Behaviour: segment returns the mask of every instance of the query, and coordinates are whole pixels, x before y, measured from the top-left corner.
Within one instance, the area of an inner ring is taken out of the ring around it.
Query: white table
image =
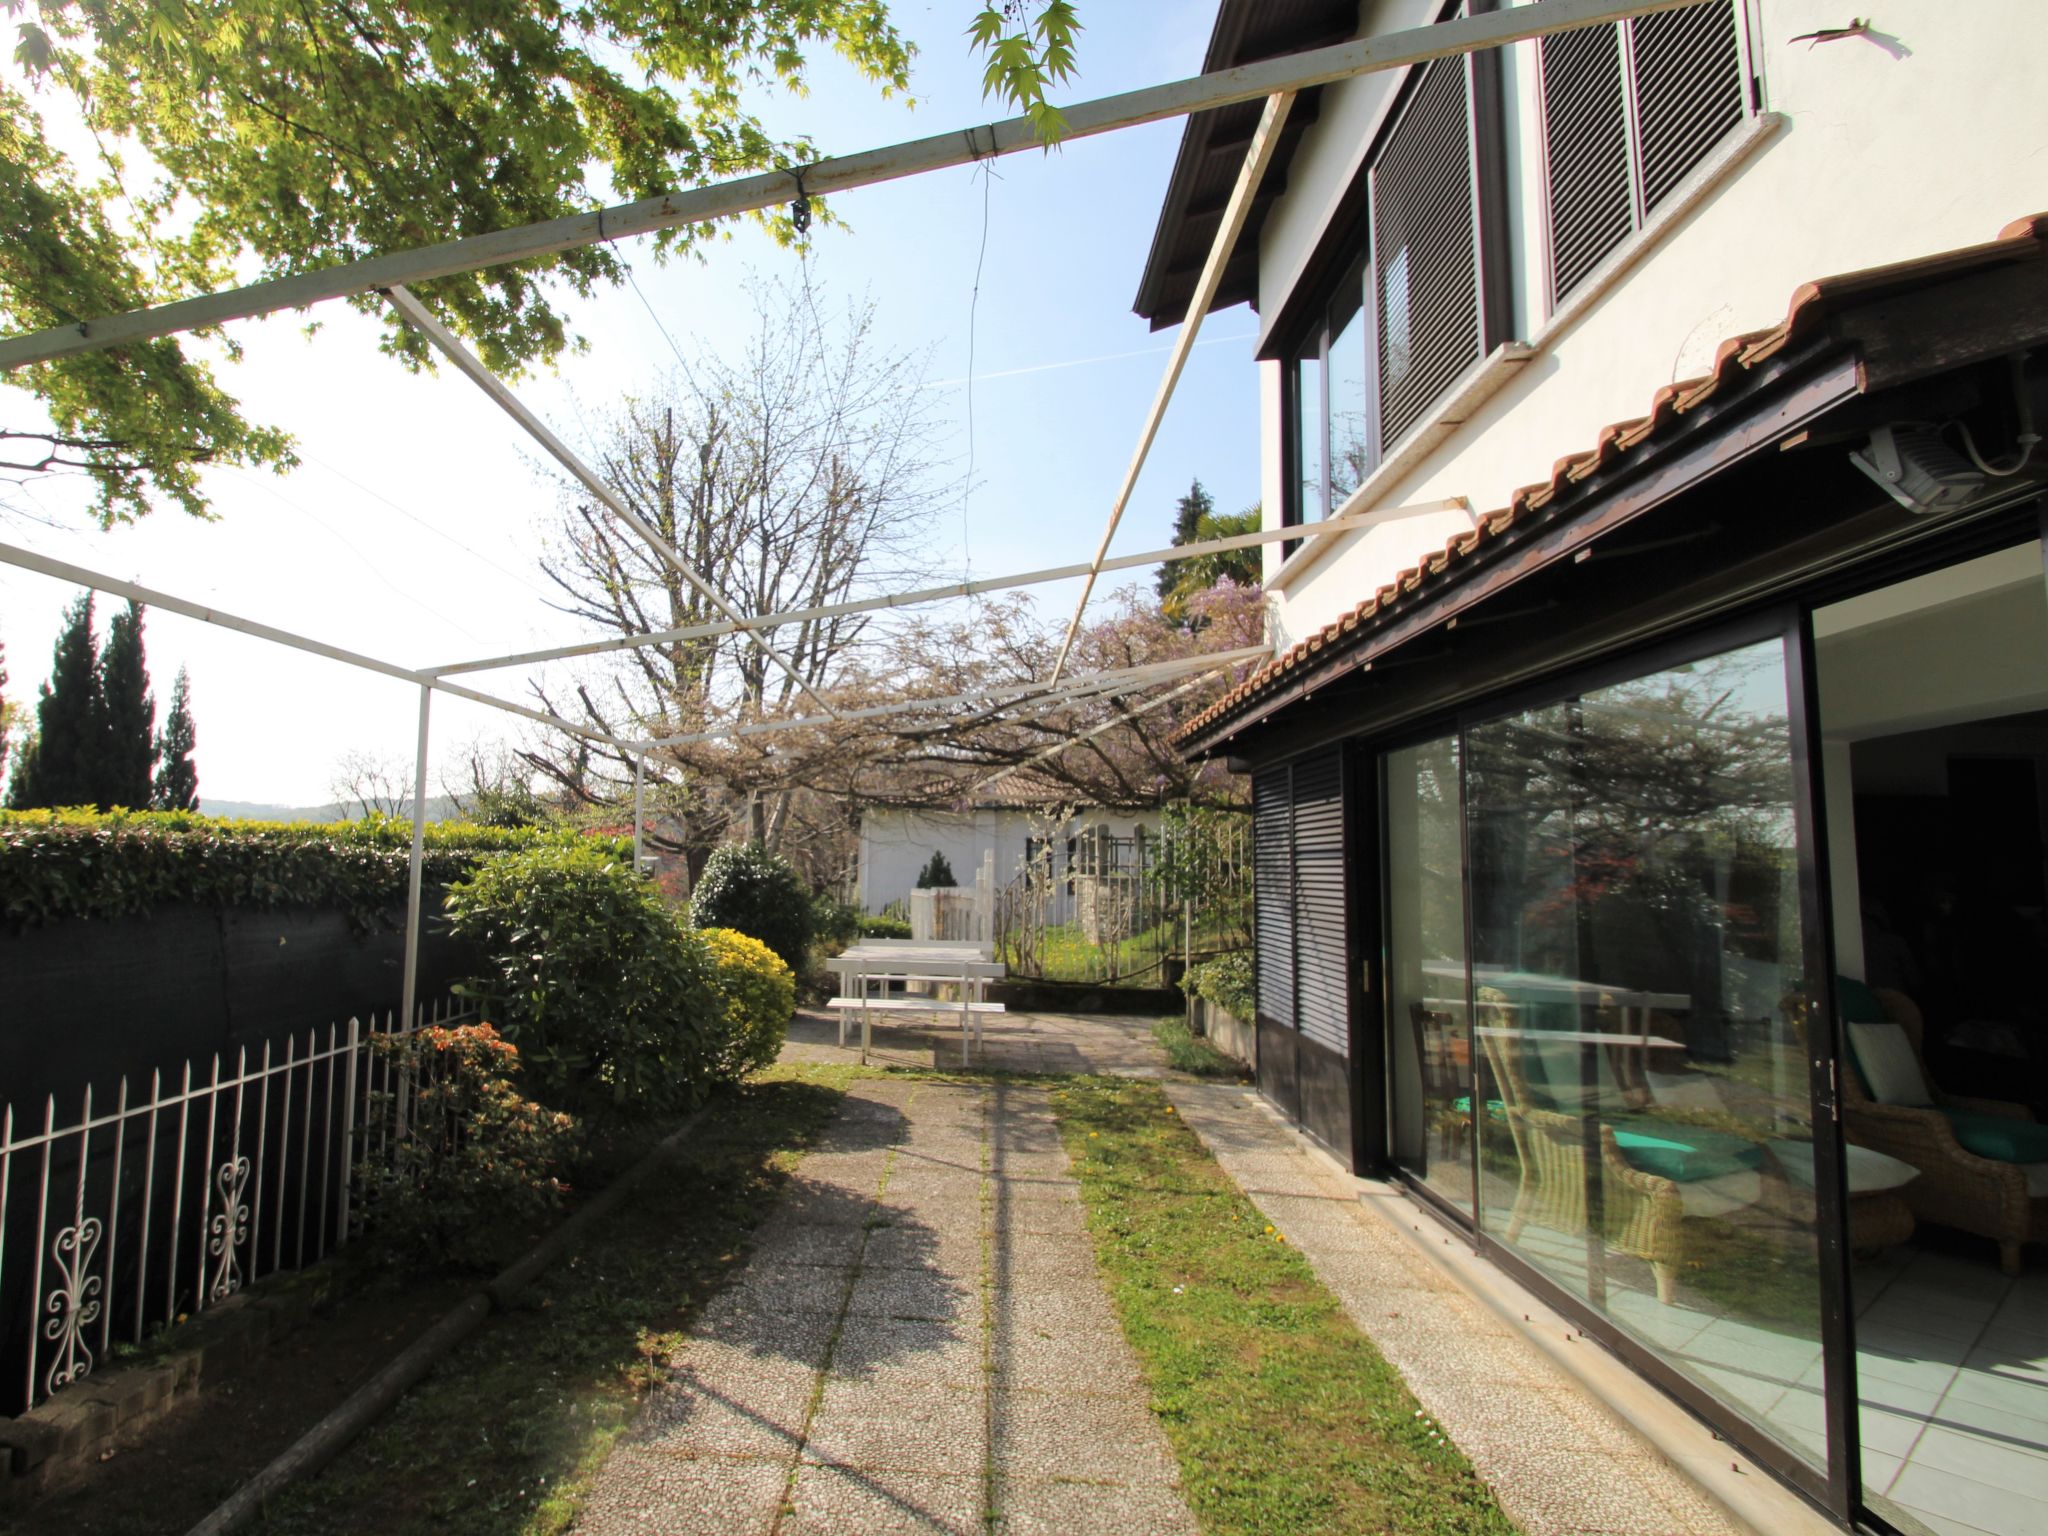
[[[1004,1011],[1003,1005],[986,1001],[986,985],[1007,975],[1007,965],[990,957],[988,946],[959,941],[867,940],[826,961],[840,981],[839,995],[828,1004],[839,1014],[842,1047],[849,1015],[859,1013],[861,1029],[860,1059],[864,1065],[871,1045],[872,1014],[876,1012],[913,1011],[943,1015],[957,1012],[962,1026],[963,1065],[969,1062],[983,1016]],[[950,1003],[935,998],[876,999],[870,991],[873,985],[898,981],[954,984],[959,987],[959,1001]]]

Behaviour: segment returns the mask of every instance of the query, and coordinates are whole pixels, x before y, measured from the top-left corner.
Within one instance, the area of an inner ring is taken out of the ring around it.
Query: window
[[[1439,60],[1415,72],[1351,195],[1352,209],[1332,223],[1337,232],[1317,259],[1338,274],[1309,300],[1296,343],[1287,353],[1287,524],[1333,516],[1381,462],[1385,449],[1416,425],[1462,374],[1508,335],[1499,61],[1490,53]],[[1490,0],[1451,11],[1491,9]]]
[[[1551,298],[1554,306],[1638,228],[1719,140],[1746,116],[1741,39],[1733,0],[1712,1],[1607,27],[1578,29],[1542,40],[1541,52]]]

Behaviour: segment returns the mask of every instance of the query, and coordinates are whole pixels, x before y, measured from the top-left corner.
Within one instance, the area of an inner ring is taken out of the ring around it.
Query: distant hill
[[[332,803],[313,807],[296,807],[278,804],[201,797],[200,809],[203,814],[215,817],[272,821],[332,822],[350,819],[340,806]],[[459,813],[454,797],[440,796],[428,800],[428,820],[438,822],[456,819]]]

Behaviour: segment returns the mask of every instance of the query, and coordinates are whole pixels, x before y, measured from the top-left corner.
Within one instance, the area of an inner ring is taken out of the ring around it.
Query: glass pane
[[[2039,980],[2048,928],[2048,612],[2040,545],[2030,541],[1816,610],[1818,692],[1840,1007],[1851,1053],[1839,1067],[1864,1500],[1899,1528],[2031,1536],[2048,1529],[2048,1278],[2038,1245],[2048,1200],[2015,1198],[2026,1181],[2021,1164],[2048,1159],[2048,997]],[[1866,1082],[1861,1057],[1888,1043],[1919,1091],[1898,1093],[1896,1070]]]
[[[1389,1033],[1392,1044],[1392,1120],[1395,1159],[1460,1209],[1471,1211],[1471,1039],[1467,1009],[1457,740],[1452,736],[1386,756],[1389,893]]]
[[[1783,647],[1772,640],[1475,727],[1467,736],[1474,1024],[1482,1072],[1481,1161],[1481,1222],[1501,1240],[1705,1388],[1802,1454],[1821,1462],[1819,1290],[1808,1077],[1798,997],[1805,983]]]
[[[1318,355],[1300,357],[1293,365],[1294,375],[1292,423],[1294,458],[1297,473],[1296,506],[1299,522],[1318,521],[1327,514],[1324,496],[1325,399],[1323,385],[1323,367]]]
[[[1365,313],[1363,305],[1363,270],[1350,277],[1330,318],[1331,341],[1328,356],[1329,434],[1331,460],[1329,510],[1332,516],[1341,510],[1344,500],[1362,483],[1370,468],[1367,429],[1368,386]]]

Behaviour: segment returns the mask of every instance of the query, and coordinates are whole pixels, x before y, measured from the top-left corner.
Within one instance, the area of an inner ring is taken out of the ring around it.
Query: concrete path
[[[1178,1471],[1097,1274],[1075,1183],[1043,1091],[1025,1086],[857,1082],[818,1149],[807,1156],[777,1212],[759,1229],[751,1263],[704,1313],[671,1380],[600,1473],[578,1529],[595,1536],[626,1532],[684,1536],[878,1536],[898,1532],[1069,1536],[1196,1531],[1178,1488]]]
[[[1033,1014],[1018,1011],[993,1017],[984,1025],[981,1048],[975,1054],[973,1070],[1043,1074],[1099,1073],[1156,1078],[1165,1074],[1164,1055],[1151,1037],[1152,1017]],[[958,1071],[962,1069],[961,1035],[955,1024],[934,1025],[913,1014],[913,1023],[880,1023],[883,1015],[874,1022],[869,1064]],[[858,1021],[849,1022],[846,1048],[838,1046],[838,1017],[823,1010],[799,1010],[782,1059],[818,1062],[857,1061]]]
[[[1470,1460],[1511,1518],[1530,1536],[1741,1536],[1745,1531],[1650,1445],[1482,1303],[1441,1271],[1379,1217],[1361,1209],[1356,1182],[1307,1149],[1299,1137],[1243,1087],[1168,1081],[1166,1091],[1181,1115],[1260,1209],[1301,1253],[1407,1383],[1424,1410]]]

